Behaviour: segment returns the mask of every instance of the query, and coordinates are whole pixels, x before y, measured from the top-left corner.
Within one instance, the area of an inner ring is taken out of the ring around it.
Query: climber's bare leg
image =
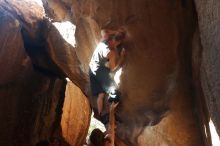
[[[118,103],[114,103],[113,101],[110,107],[110,111],[109,122],[110,120],[108,130],[106,135],[105,138],[110,140],[110,146],[114,146],[115,140],[115,130],[116,126],[115,123],[116,125],[115,114],[115,110],[118,105]]]
[[[97,99],[97,103],[98,113],[100,116],[103,109],[103,107],[104,101],[105,93],[99,93]]]

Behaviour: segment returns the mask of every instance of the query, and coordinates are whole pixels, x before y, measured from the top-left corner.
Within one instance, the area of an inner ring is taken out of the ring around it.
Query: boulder
[[[0,54],[1,58],[0,63],[1,72],[0,83],[0,110],[0,126],[1,130],[0,135],[0,145],[33,145],[57,141],[66,145],[82,145],[85,140],[90,118],[90,111],[89,104],[85,96],[78,96],[79,98],[73,98],[72,103],[76,99],[78,103],[77,108],[71,107],[72,114],[64,116],[64,118],[73,118],[76,112],[83,117],[83,121],[71,121],[77,123],[73,123],[65,131],[59,132],[62,128],[61,123],[63,110],[67,109],[65,102],[66,78],[67,74],[79,86],[84,90],[84,85],[87,81],[80,69],[80,65],[74,51],[74,47],[68,46],[59,33],[53,27],[50,21],[45,18],[44,8],[33,1],[26,0],[22,1],[12,0],[2,0],[0,3]],[[77,135],[67,132],[69,131],[74,131]],[[68,92],[74,92],[67,88]],[[80,137],[80,141],[76,140]]]

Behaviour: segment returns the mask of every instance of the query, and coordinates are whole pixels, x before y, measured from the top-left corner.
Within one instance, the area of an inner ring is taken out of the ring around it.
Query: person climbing
[[[122,65],[125,55],[125,50],[124,48],[119,50],[118,48],[121,44],[125,37],[125,32],[121,31],[114,31],[104,30],[100,33],[102,33],[102,39],[100,43],[97,46],[92,56],[91,60],[89,64],[89,71],[90,83],[92,95],[93,97],[97,97],[97,108],[99,116],[101,116],[103,108],[104,100],[105,96],[108,95],[108,101],[111,102],[118,102],[120,97],[120,93],[117,89],[117,85],[114,80],[110,73],[115,71]]]

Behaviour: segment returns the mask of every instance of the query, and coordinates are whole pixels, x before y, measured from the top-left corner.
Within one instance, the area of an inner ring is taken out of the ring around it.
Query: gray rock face
[[[203,46],[201,61],[201,69],[200,67],[201,75],[201,80],[202,86],[209,112],[210,116],[210,119],[213,121],[219,135],[220,135],[220,120],[219,116],[220,110],[220,97],[219,99],[220,93],[220,16],[220,2],[216,0],[212,1],[199,0],[195,0],[198,15],[199,29],[200,29],[202,48]]]

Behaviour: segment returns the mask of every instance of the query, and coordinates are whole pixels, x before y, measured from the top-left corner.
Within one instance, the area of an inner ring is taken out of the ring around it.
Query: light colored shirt
[[[92,56],[91,60],[89,64],[89,66],[93,74],[96,74],[96,72],[99,68],[100,67],[107,65],[105,64],[108,63],[108,59],[107,56],[110,51],[109,47],[104,42],[100,42],[97,46]]]

